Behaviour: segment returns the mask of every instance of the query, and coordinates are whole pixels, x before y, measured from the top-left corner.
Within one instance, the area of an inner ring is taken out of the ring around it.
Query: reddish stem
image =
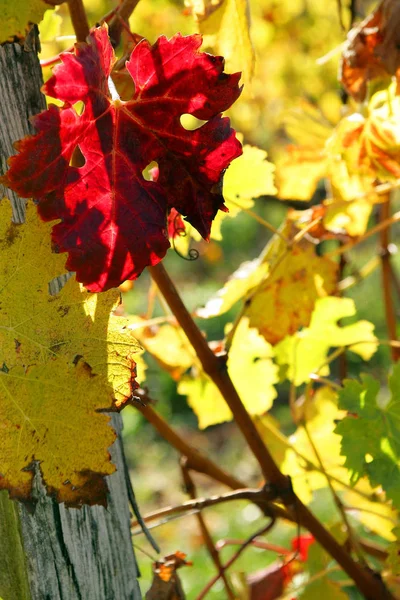
[[[151,275],[196,352],[204,370],[216,385],[230,408],[241,431],[258,461],[266,479],[269,483],[271,492],[275,491],[276,498],[284,504],[292,514],[294,520],[306,528],[354,581],[361,592],[367,599],[374,600],[378,598],[394,598],[385,587],[384,583],[372,573],[353,560],[351,556],[324,527],[294,493],[290,486],[288,478],[281,472],[264,443],[254,423],[245,408],[229,376],[226,367],[212,352],[202,334],[184,305],[180,296],[162,264],[160,262],[157,266],[149,268]]]
[[[89,34],[89,24],[87,18],[86,12],[82,0],[68,0],[68,6],[70,14],[73,27],[75,32],[76,38],[78,42],[84,42]]]

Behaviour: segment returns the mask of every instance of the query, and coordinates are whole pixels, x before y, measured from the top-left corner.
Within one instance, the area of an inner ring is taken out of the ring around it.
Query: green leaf
[[[341,446],[341,454],[346,457],[345,466],[351,471],[351,479],[354,484],[363,476],[367,476],[372,486],[381,486],[386,493],[387,497],[392,500],[395,507],[400,508],[400,470],[399,466],[400,454],[400,363],[393,367],[393,372],[389,379],[389,385],[392,396],[388,399],[379,393],[379,383],[369,375],[361,375],[361,382],[350,380],[345,380],[344,387],[339,396],[339,407],[351,413],[336,426],[336,432],[342,437]]]
[[[329,375],[329,366],[325,364],[330,347],[345,347],[359,355],[365,360],[369,360],[376,350],[377,346],[377,340],[373,333],[374,325],[368,321],[362,320],[350,325],[340,327],[337,323],[341,318],[352,316],[356,313],[354,301],[348,298],[327,297],[316,300],[315,307],[309,327],[303,329],[292,336],[288,336],[275,346],[276,359],[279,364],[287,367],[286,377],[298,386],[310,379],[310,374],[317,372],[321,376]]]

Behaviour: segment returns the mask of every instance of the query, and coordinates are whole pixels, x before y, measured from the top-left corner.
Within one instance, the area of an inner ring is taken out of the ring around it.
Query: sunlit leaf
[[[129,328],[145,349],[150,354],[155,357],[164,370],[168,371],[174,379],[178,379],[182,374],[196,362],[196,355],[186,336],[183,331],[179,326],[171,324],[156,325],[146,326],[146,320],[138,318],[131,318]]]
[[[222,240],[221,227],[224,220],[228,217],[234,217],[243,209],[249,209],[253,207],[254,203],[253,199],[257,198],[264,195],[275,195],[277,191],[274,182],[274,176],[275,166],[267,160],[267,154],[265,151],[250,145],[243,145],[243,154],[234,161],[227,170],[224,177],[223,188],[224,199],[229,212],[219,212],[214,220],[211,231],[211,239]]]
[[[369,360],[377,348],[377,340],[373,333],[374,325],[368,321],[362,320],[352,324],[341,327],[336,322],[345,317],[355,316],[356,312],[354,301],[349,298],[327,297],[316,300],[315,307],[309,327],[302,330],[292,336],[288,336],[275,347],[276,359],[278,363],[287,367],[286,377],[298,385],[310,380],[310,374],[317,372],[321,375],[329,375],[329,366],[325,364],[330,347],[345,347],[358,354],[365,360]]]
[[[329,259],[317,255],[315,245],[304,240],[299,244],[295,245],[282,259],[278,256],[276,263],[270,264],[270,275],[265,277],[246,308],[246,314],[249,318],[250,326],[256,327],[269,343],[275,344],[286,336],[295,333],[300,327],[308,325],[317,299],[333,292],[336,286],[337,270],[337,264]]]
[[[366,200],[361,199],[357,201],[339,201],[325,202],[326,212],[323,221],[325,228],[335,233],[345,232],[351,236],[359,236],[364,234],[368,226],[369,219],[374,205]]]
[[[361,376],[361,382],[354,380],[345,380],[344,387],[339,396],[339,406],[350,413],[337,425],[336,432],[342,437],[341,444],[341,452],[346,458],[345,464],[351,474],[352,481],[357,482],[360,477],[367,476],[372,486],[381,486],[396,508],[400,508],[400,470],[399,466],[400,452],[400,365],[393,366],[393,372],[389,379],[391,394],[390,399],[379,393],[381,384],[371,376],[365,374]]]
[[[277,177],[278,197],[282,199],[290,199],[302,201],[309,201],[312,197],[320,180],[327,176],[328,162],[322,148],[302,147],[289,146],[286,151],[286,156],[282,161],[277,164]]]
[[[225,313],[237,302],[246,295],[248,291],[257,286],[269,270],[268,264],[262,262],[258,259],[254,259],[256,260],[243,262],[238,269],[234,272],[223,287],[206,303],[205,307],[197,309],[196,313],[198,317],[209,318]]]
[[[277,368],[272,362],[273,351],[270,345],[259,335],[255,329],[250,329],[246,317],[240,323],[235,333],[229,354],[227,366],[232,380],[241,398],[249,413],[253,415],[262,414],[271,408],[273,401],[277,394],[273,384],[277,383],[278,379]],[[202,373],[195,372],[193,377],[186,376],[178,383],[178,393],[188,396],[188,402],[197,415],[200,428],[232,419],[232,413],[216,387],[208,377]]]
[[[63,272],[63,258],[50,250],[50,226],[39,221],[34,205],[28,204],[26,225],[11,224],[11,205],[4,199],[0,204],[0,249],[2,260],[0,275],[0,356],[1,367],[0,407],[3,432],[0,438],[0,452],[2,459],[0,487],[9,489],[13,496],[22,499],[30,498],[33,473],[30,469],[34,460],[38,461],[48,491],[55,494],[60,502],[76,505],[83,503],[106,503],[106,486],[102,477],[115,469],[110,463],[108,449],[116,437],[108,423],[110,418],[97,411],[112,408],[130,398],[135,387],[135,354],[139,346],[126,330],[127,320],[110,314],[119,303],[119,293],[113,290],[98,297],[85,291],[71,278],[57,295],[49,295],[49,282]]]
[[[107,24],[92,30],[85,43],[76,45],[73,52],[65,52],[43,89],[46,94],[64,101],[62,108],[53,105],[32,119],[37,135],[26,137],[17,143],[18,154],[9,158],[10,169],[0,181],[22,197],[34,197],[37,201],[39,213],[44,220],[60,220],[52,229],[52,241],[58,252],[68,252],[66,267],[91,291],[99,292],[117,286],[127,279],[136,279],[146,266],[158,264],[170,246],[166,234],[166,216],[173,207],[190,222],[205,239],[209,238],[212,221],[219,210],[225,210],[221,187],[223,173],[232,160],[241,154],[241,146],[229,124],[229,119],[221,117],[221,112],[230,107],[240,94],[239,75],[223,75],[224,59],[199,52],[201,35],[183,36],[178,33],[171,40],[162,35],[153,46],[144,39],[136,45],[126,65],[135,84],[135,95],[126,102],[115,97],[109,78],[116,59],[108,35]],[[207,122],[194,131],[187,131],[180,122],[180,116],[188,113]],[[143,172],[152,161],[157,161],[159,169],[157,182],[144,179]],[[80,169],[70,165],[70,158],[78,145],[86,162]],[[72,108],[79,101],[85,105],[80,115]]]
[[[223,0],[219,2],[216,10],[207,10],[207,6],[214,3],[205,1],[204,17],[201,17],[198,8],[196,13],[200,32],[204,35],[204,47],[211,47],[213,51],[224,56],[226,60],[228,69],[232,71],[242,71],[245,81],[249,82],[253,76],[255,60],[254,50],[250,35],[250,9],[248,0]],[[186,0],[186,5],[199,5],[198,0]]]
[[[389,503],[385,502],[384,493],[380,490],[371,486],[369,482],[366,478],[362,478],[357,483],[353,489],[343,489],[343,500],[346,506],[349,515],[383,538],[389,541],[395,540],[395,536],[393,533],[393,526],[398,520],[398,513]]]
[[[323,387],[316,392],[305,418],[308,430],[319,453],[325,469],[327,473],[340,479],[347,483],[349,478],[346,470],[343,466],[344,460],[340,455],[340,437],[334,433],[336,419],[343,414],[338,410],[336,397],[336,393],[328,387]],[[288,449],[283,463],[281,467],[283,472],[291,476],[295,491],[304,503],[309,503],[315,490],[326,487],[327,483],[326,477],[319,469],[319,464],[304,428],[300,425],[294,433],[288,438],[294,449]],[[316,468],[312,469],[299,455],[299,454],[311,462]]]

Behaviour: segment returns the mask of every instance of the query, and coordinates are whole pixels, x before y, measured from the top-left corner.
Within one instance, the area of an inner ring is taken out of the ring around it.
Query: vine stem
[[[385,228],[380,231],[380,253],[382,273],[383,297],[384,301],[386,322],[389,338],[393,340],[397,340],[396,312],[393,300],[392,289],[392,272],[389,247],[389,229]],[[390,220],[390,194],[387,194],[387,201],[382,204],[380,208],[380,223]],[[392,358],[395,363],[400,359],[400,349],[392,345],[391,350]]]
[[[83,0],[68,0],[68,7],[77,42],[85,42],[87,37],[90,33],[88,20],[85,9],[83,4]]]
[[[139,0],[123,0],[116,11],[115,15],[110,24],[109,29],[109,35],[110,37],[116,45],[119,43],[122,30],[124,28],[124,24],[128,22],[131,15],[139,2]]]
[[[236,422],[256,458],[271,489],[276,491],[276,499],[286,505],[297,521],[308,530],[354,581],[360,591],[367,599],[374,600],[378,598],[393,598],[382,582],[369,571],[353,560],[349,553],[334,538],[299,499],[290,487],[290,480],[281,472],[263,441],[253,421],[244,406],[227,372],[226,364],[213,354],[204,337],[186,308],[175,286],[163,265],[159,264],[149,268],[152,277],[195,350],[205,372],[210,377],[221,393],[233,414]]]
[[[268,533],[273,526],[275,522],[273,521],[265,526],[247,539],[240,547],[230,559],[223,566],[224,570],[228,569],[239,557],[242,553],[253,541],[253,540],[261,535]],[[220,577],[219,573],[206,585],[197,597],[196,600],[202,600],[213,586],[217,582]]]
[[[233,592],[229,583],[227,575],[222,564],[219,552],[214,543],[205,520],[200,511],[195,515],[198,522],[201,533],[206,546],[212,560],[224,584],[226,593],[228,600],[235,600],[235,595]],[[195,499],[197,495],[196,488],[188,467],[184,458],[181,461],[181,467],[185,490],[192,499]]]
[[[223,484],[232,489],[240,489],[246,487],[244,483],[227,473],[217,465],[189,444],[170,427],[166,421],[149,405],[135,403],[135,406],[160,434],[169,443],[184,456],[187,460],[186,464],[188,468],[204,474]],[[145,402],[149,402],[148,396],[141,389],[134,392]]]

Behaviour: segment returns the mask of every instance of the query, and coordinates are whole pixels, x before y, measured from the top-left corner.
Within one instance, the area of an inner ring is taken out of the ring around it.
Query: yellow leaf
[[[344,413],[338,410],[337,405],[336,393],[328,387],[322,387],[315,394],[312,404],[310,417],[306,417],[307,428],[320,455],[325,469],[327,473],[340,479],[345,483],[349,485],[349,476],[347,470],[343,465],[344,459],[340,453],[340,446],[341,440],[340,436],[334,433],[335,425],[335,420]],[[313,492],[318,489],[327,487],[327,478],[318,468],[318,461],[303,427],[301,426],[288,438],[294,449],[288,449],[282,467],[283,472],[291,476],[295,491],[303,502],[307,504],[311,501]],[[304,457],[317,468],[313,469],[300,457]]]
[[[174,379],[178,378],[193,365],[197,357],[191,345],[182,329],[179,326],[171,324],[165,324],[158,326],[146,326],[146,320],[135,317],[131,325],[129,325],[129,329],[142,345],[152,356],[156,358],[163,368],[169,372]]]
[[[199,30],[203,37],[204,46],[210,46],[215,54],[224,56],[226,63],[226,71],[231,72],[242,71],[245,82],[250,82],[254,71],[255,57],[254,50],[250,35],[250,12],[248,0],[225,0],[219,4],[217,9],[204,19],[199,21]],[[193,0],[189,0],[189,4],[193,4]]]
[[[316,300],[320,297],[332,293],[336,286],[337,264],[328,259],[317,255],[313,244],[304,240],[299,244],[293,247],[282,260],[278,256],[275,269],[273,262],[270,267],[270,273],[258,288],[246,310],[250,320],[250,326],[256,327],[269,343],[275,344],[286,336],[294,333],[301,327],[309,324]]]
[[[368,226],[369,219],[373,207],[372,203],[364,199],[352,201],[336,201],[324,202],[324,206],[327,208],[323,221],[325,228],[334,233],[340,233],[345,232],[351,236],[359,236],[364,234]]]
[[[252,415],[262,414],[271,408],[273,401],[277,394],[273,384],[278,382],[277,368],[272,361],[273,352],[271,347],[254,329],[250,329],[247,318],[243,318],[235,332],[227,363],[229,374],[248,412]],[[232,414],[217,388],[205,374],[195,373],[195,377],[184,376],[178,385],[178,393],[188,396],[188,402],[198,417],[200,429],[211,425],[231,420]]]
[[[287,367],[286,377],[296,385],[300,385],[309,380],[311,374],[317,372],[321,375],[329,375],[329,366],[325,364],[330,347],[345,347],[358,354],[365,360],[369,360],[377,348],[377,340],[373,333],[374,325],[367,321],[362,320],[350,325],[340,327],[336,324],[340,319],[352,316],[356,313],[354,301],[348,298],[327,297],[318,299],[315,304],[315,308],[311,318],[310,326],[292,336],[288,336],[275,347],[276,359],[278,363]]]
[[[283,117],[283,124],[288,135],[298,146],[318,149],[322,149],[326,141],[332,134],[332,125],[325,117],[319,108],[307,101],[301,99],[295,108],[288,110]],[[330,102],[332,105],[332,97],[329,97]]]
[[[234,272],[223,287],[207,302],[205,307],[197,309],[196,315],[202,318],[210,318],[225,313],[237,302],[247,294],[247,292],[258,285],[268,271],[268,264],[262,262],[258,259],[254,259],[256,260],[243,262],[238,269]]]
[[[277,177],[278,197],[281,199],[291,199],[301,201],[309,201],[312,197],[320,180],[326,177],[328,169],[328,161],[324,154],[323,149],[310,147],[300,147],[288,146],[285,158],[281,161],[277,163]]]
[[[400,177],[400,131],[399,127],[400,109],[400,99],[397,93],[397,84],[395,81],[388,89],[380,91],[373,95],[368,107],[368,114],[362,134],[361,141],[365,153],[370,161],[377,177],[383,180],[392,180]]]
[[[85,490],[90,488],[90,480],[97,481],[102,474],[110,472],[104,461],[104,456],[109,460],[107,449],[112,442],[114,434],[108,425],[108,418],[97,413],[98,408],[108,409],[113,405],[120,406],[130,397],[135,386],[135,362],[133,358],[139,347],[127,329],[128,320],[110,314],[119,303],[119,293],[114,289],[100,295],[86,293],[72,277],[57,295],[49,295],[49,282],[64,271],[64,256],[51,253],[50,224],[40,222],[34,205],[28,203],[26,224],[22,225],[11,224],[11,208],[7,200],[0,202],[0,251],[2,259],[0,271],[0,365],[3,384],[0,390],[0,405],[9,422],[14,413],[14,427],[25,434],[29,424],[24,418],[27,414],[37,434],[31,438],[36,441],[24,449],[25,439],[21,440],[21,455],[26,461],[23,467],[28,467],[34,459],[44,465],[52,463],[51,453],[56,451],[45,440],[55,440],[55,427],[66,458],[70,456],[71,470],[60,469],[59,498],[65,498],[71,504],[89,501]],[[20,489],[21,464],[10,455],[8,481],[14,496],[27,498],[29,475]],[[81,455],[82,467],[76,453],[80,443],[79,438],[86,441],[86,454],[103,457],[96,469],[94,459],[89,467],[83,451]],[[14,434],[11,424],[0,437],[0,455],[5,456],[8,437]],[[93,432],[75,427],[71,433],[69,423],[88,422],[90,416],[93,420]],[[93,497],[93,503],[105,502],[105,495],[101,500]],[[62,484],[67,480],[76,482],[71,489],[70,484]],[[79,486],[76,473],[81,473]],[[64,444],[63,431],[68,434]],[[51,485],[56,488],[53,477]],[[85,372],[82,365],[88,365]],[[82,473],[86,473],[86,482]]]
[[[275,195],[277,191],[274,185],[274,176],[275,166],[267,160],[267,154],[265,151],[253,146],[247,145],[243,145],[243,154],[232,162],[224,175],[223,192],[225,203],[229,210],[228,214],[219,210],[213,222],[211,234],[211,239],[222,240],[221,227],[224,220],[228,217],[235,217],[243,209],[249,209],[253,207],[254,203],[253,199],[257,198],[264,195]]]
[[[25,501],[30,498],[35,468],[34,461],[38,461],[43,481],[49,494],[54,494],[58,502],[64,502],[70,506],[79,506],[84,503],[106,505],[107,486],[103,478],[115,471],[115,466],[111,463],[108,449],[115,440],[116,434],[109,425],[110,417],[96,411],[112,406],[112,391],[103,377],[93,375],[86,363],[79,361],[76,366],[62,357],[48,360],[44,365],[27,367],[16,366],[6,371],[0,371],[0,419],[2,432],[0,446],[2,459],[0,489],[8,489],[11,496]]]
[[[41,44],[51,43],[54,42],[55,38],[60,35],[60,30],[62,23],[62,17],[57,13],[58,7],[53,10],[46,10],[43,20],[40,25],[40,40]]]
[[[11,41],[15,37],[24,38],[29,29],[29,23],[34,23],[38,24],[42,19],[45,11],[52,7],[42,0],[3,0],[1,4],[0,35],[0,43]]]
[[[230,211],[235,215],[238,213],[241,207],[247,208],[251,208],[254,204],[252,200],[263,195],[275,195],[277,191],[274,184],[274,173],[275,169],[274,165],[267,160],[267,154],[265,151],[253,146],[247,145],[243,145],[243,154],[232,162],[225,174],[223,187],[224,197]]]
[[[356,519],[371,530],[379,535],[389,541],[393,541],[396,537],[393,533],[393,527],[398,521],[398,511],[394,510],[391,505],[387,502],[385,497],[381,490],[373,489],[366,478],[362,478],[357,483],[353,490],[349,489],[344,490],[343,500],[346,506],[350,508],[348,512],[352,517]],[[363,495],[356,493],[357,489]],[[372,498],[369,501],[368,497]]]

